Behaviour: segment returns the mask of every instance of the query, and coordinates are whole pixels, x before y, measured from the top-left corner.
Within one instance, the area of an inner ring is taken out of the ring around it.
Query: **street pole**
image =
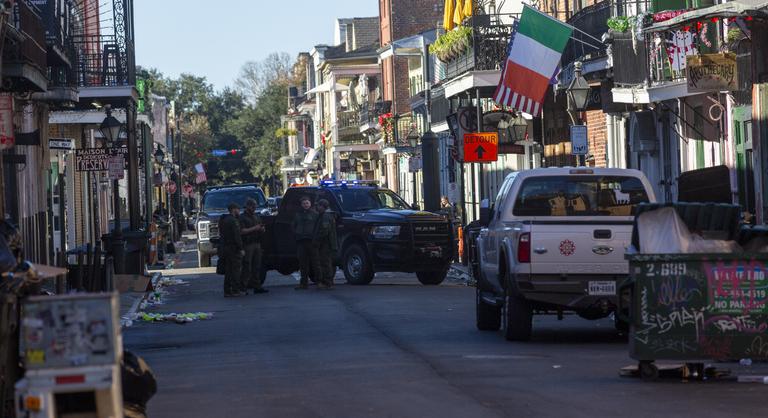
[[[423,181],[423,194],[425,210],[433,212],[439,211],[440,207],[440,183],[439,172],[440,168],[439,151],[439,139],[435,133],[431,131],[431,93],[429,83],[430,78],[428,54],[428,45],[424,41],[422,56],[424,79],[426,83],[425,89],[426,122],[427,130],[421,138]]]

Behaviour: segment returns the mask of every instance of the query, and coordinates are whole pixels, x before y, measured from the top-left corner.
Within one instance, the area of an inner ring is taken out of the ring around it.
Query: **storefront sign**
[[[49,138],[49,149],[54,150],[66,150],[66,151],[74,149],[74,140],[69,138]]]
[[[92,148],[76,149],[76,171],[108,171],[110,158],[117,156],[123,156],[123,168],[127,169],[127,147],[118,147],[116,148]]]
[[[688,86],[688,92],[706,92],[733,91],[738,89],[738,83],[736,57],[735,53],[719,53],[713,54],[692,55],[687,57],[686,71]]]
[[[11,94],[7,93],[2,93],[0,96],[0,150],[13,148],[15,142],[13,122],[13,98]]]

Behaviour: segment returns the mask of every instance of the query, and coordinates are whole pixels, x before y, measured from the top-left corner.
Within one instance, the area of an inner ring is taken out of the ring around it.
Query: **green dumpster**
[[[626,257],[629,263],[629,278],[619,287],[619,316],[630,323],[629,342],[630,357],[639,361],[639,369],[641,377],[652,378],[658,377],[658,369],[653,362],[657,360],[675,360],[695,366],[699,376],[702,376],[704,362],[731,361],[747,358],[754,360],[768,360],[768,253],[741,251],[729,253],[642,254],[629,252]],[[738,236],[748,236],[743,230],[732,233],[732,240],[738,242]],[[684,219],[686,224],[691,225],[696,220]],[[685,208],[675,207],[681,213]]]

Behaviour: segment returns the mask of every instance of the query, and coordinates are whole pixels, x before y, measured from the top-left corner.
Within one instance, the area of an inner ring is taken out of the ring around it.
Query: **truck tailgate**
[[[591,224],[566,222],[562,223],[532,224],[531,229],[531,274],[628,274],[628,264],[624,257],[626,247],[630,244],[632,228],[631,222],[624,223],[612,222],[608,224]]]

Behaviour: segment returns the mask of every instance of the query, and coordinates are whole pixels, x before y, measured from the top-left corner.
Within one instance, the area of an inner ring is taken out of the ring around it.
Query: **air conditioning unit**
[[[656,124],[656,117],[653,111],[647,110],[632,113],[630,121],[630,148],[632,152],[655,152],[658,148],[658,140]]]

